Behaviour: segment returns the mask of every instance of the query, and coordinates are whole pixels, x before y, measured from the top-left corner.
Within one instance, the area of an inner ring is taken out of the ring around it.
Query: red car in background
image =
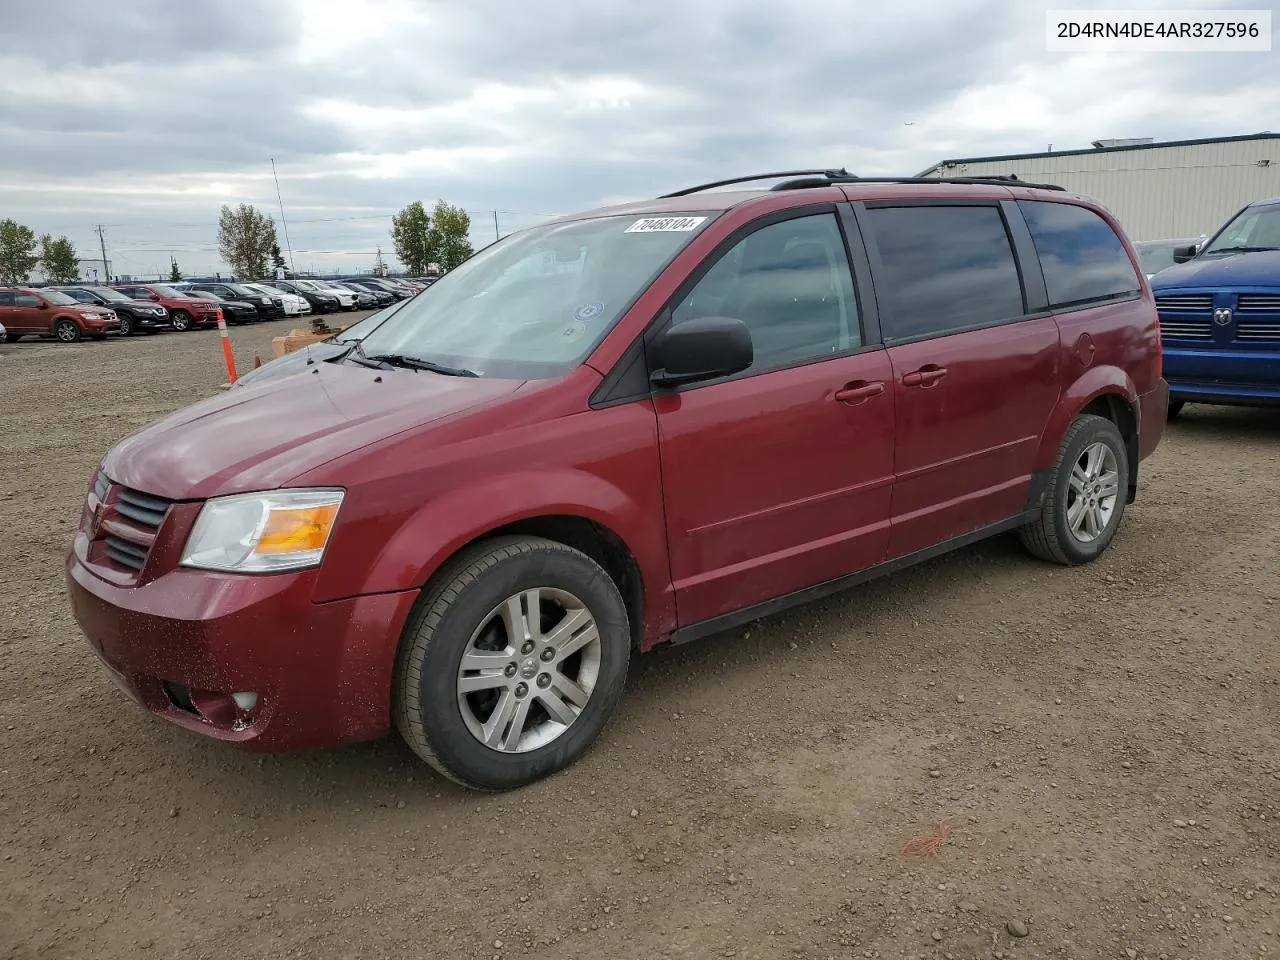
[[[120,329],[120,321],[114,312],[107,308],[82,304],[56,290],[15,287],[0,289],[0,324],[7,329],[9,339],[16,340],[25,335],[53,336],[62,342],[73,343],[87,336],[98,339]]]
[[[164,284],[117,284],[113,288],[137,300],[149,300],[159,304],[167,309],[171,326],[176,331],[185,331],[200,327],[216,326],[221,310],[215,301],[200,298],[184,293]]]

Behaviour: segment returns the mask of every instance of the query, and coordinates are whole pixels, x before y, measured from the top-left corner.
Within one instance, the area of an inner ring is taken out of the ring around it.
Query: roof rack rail
[[[932,184],[939,183],[978,185],[1014,185],[1037,189],[1065,191],[1061,185],[1023,181],[1014,174],[971,177],[865,177],[841,174],[830,175],[835,171],[782,182],[770,188],[775,191],[821,187],[841,183]]]
[[[732,178],[697,185],[662,195],[658,199],[682,197],[717,187],[763,180],[793,177],[816,177],[825,178],[820,182],[825,183],[848,179],[858,179],[843,168],[838,169],[810,169],[774,172]]]

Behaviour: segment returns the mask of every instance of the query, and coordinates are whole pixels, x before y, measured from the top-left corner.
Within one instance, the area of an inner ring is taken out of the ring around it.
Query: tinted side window
[[[760,228],[727,251],[673,310],[674,324],[702,316],[728,316],[744,321],[752,334],[755,357],[751,370],[760,371],[841,353],[862,345],[860,323],[849,262],[840,230],[833,213],[791,219]]]
[[[14,306],[15,298],[14,294],[11,292],[6,292],[0,291],[0,306]]]
[[[877,283],[877,295],[889,306],[881,324],[886,342],[931,336],[1016,318],[1025,312],[1020,279],[1011,244],[1000,209],[994,206],[947,206],[873,207],[867,211],[883,268]]]
[[[33,295],[20,293],[15,295],[15,306],[19,307],[30,308],[38,307],[40,303],[40,299]]]
[[[1040,260],[1051,306],[1071,305],[1137,293],[1140,288],[1139,280],[1122,243],[1110,226],[1093,211],[1074,205],[1041,201],[1018,201],[1029,228]]]
[[[97,302],[93,296],[86,291],[80,290],[67,291],[67,295],[80,302],[85,303],[95,303]]]

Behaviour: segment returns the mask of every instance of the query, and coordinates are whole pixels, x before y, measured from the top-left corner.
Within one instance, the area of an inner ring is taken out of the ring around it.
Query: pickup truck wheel
[[[595,560],[565,545],[541,538],[502,537],[477,544],[450,563],[425,589],[406,628],[398,657],[393,693],[395,723],[401,735],[418,756],[448,778],[473,789],[500,790],[525,785],[566,767],[586,750],[606,724],[620,699],[632,646],[627,611],[616,585]]]
[[[1179,400],[1171,400],[1168,405],[1167,415],[1167,419],[1171,421],[1177,418],[1185,406],[1185,401]]]
[[[1036,558],[1067,565],[1076,565],[1092,561],[1104,552],[1116,533],[1125,509],[1130,470],[1125,442],[1115,424],[1101,416],[1085,415],[1075,420],[1066,433],[1046,491],[1040,518],[1019,529],[1022,543]]]
[[[82,335],[80,328],[76,322],[70,319],[65,318],[57,321],[54,327],[54,335],[60,341],[66,343],[73,343],[79,341]]]

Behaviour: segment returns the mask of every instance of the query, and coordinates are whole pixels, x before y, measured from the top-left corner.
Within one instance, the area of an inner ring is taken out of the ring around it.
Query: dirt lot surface
[[[432,774],[397,741],[263,759],[198,739],[144,715],[118,694],[80,637],[65,600],[61,564],[93,467],[125,432],[216,390],[224,378],[216,334],[200,332],[69,346],[26,342],[0,348],[0,958],[582,958],[1222,958],[1280,957],[1280,413],[1190,407],[1143,472],[1141,493],[1110,553],[1088,568],[1060,569],[1028,560],[1011,539],[993,541],[844,595],[687,648],[655,653],[636,662],[619,717],[577,766],[534,787],[499,797],[467,793]],[[232,330],[242,366],[291,322]],[[903,856],[903,844],[944,820],[950,830],[936,857]]]

